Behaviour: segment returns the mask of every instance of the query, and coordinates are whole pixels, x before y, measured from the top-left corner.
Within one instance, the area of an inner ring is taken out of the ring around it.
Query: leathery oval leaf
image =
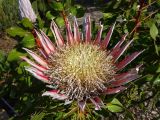
[[[117,112],[122,112],[124,110],[123,107],[123,106],[118,99],[114,98],[111,102],[106,105],[107,109],[112,112],[116,113]]]

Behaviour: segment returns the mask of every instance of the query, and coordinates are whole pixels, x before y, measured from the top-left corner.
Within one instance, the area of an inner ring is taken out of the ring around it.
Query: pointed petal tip
[[[126,56],[123,60],[116,64],[117,68],[118,71],[122,69],[128,65],[129,64],[141,54],[146,50],[142,50],[142,51],[135,52],[130,55]]]
[[[102,107],[104,107],[104,104],[100,97],[97,96],[93,98],[90,98],[91,102],[95,105],[95,110],[101,110]]]
[[[45,75],[42,71],[39,70],[34,67],[31,67],[25,66],[25,70],[32,74],[33,76],[39,80],[40,80],[45,83],[50,84],[52,83],[49,81],[49,77]]]
[[[140,63],[137,67],[136,65],[136,70],[138,74],[139,70],[143,65],[143,62],[141,65]]]
[[[116,21],[109,29],[109,30],[106,36],[102,42],[101,41],[101,46],[103,49],[107,48],[109,43],[114,29],[116,24]]]
[[[29,59],[25,56],[18,56],[23,60]]]
[[[122,48],[119,46],[119,50],[115,53],[114,54],[112,53],[113,56],[115,60],[115,63],[127,49],[134,40],[133,39],[131,40],[125,44]]]
[[[28,50],[28,49],[24,47],[21,48],[26,51]]]
[[[66,100],[68,97],[66,95],[62,94],[60,94],[58,90],[50,90],[52,91],[47,91],[42,94],[42,96],[48,96],[52,97],[52,99],[62,100]]]
[[[51,52],[52,53],[54,53],[56,49],[55,45],[54,45],[50,39],[46,34],[46,33],[43,32],[45,31],[40,30],[42,37],[43,35],[44,40],[46,43],[46,44]]]
[[[18,56],[22,59],[26,56]]]
[[[47,69],[47,68],[33,62],[25,56],[20,56],[21,59],[25,61],[30,65],[36,68],[41,71],[46,71]]]
[[[112,87],[116,87],[124,85],[134,80],[136,80],[142,76],[138,75],[138,73],[140,69],[140,66],[141,68],[143,64],[140,64],[138,65],[134,68],[131,68],[129,71],[118,74],[115,76],[115,80],[110,82],[110,83]]]
[[[65,101],[64,105],[67,105],[72,103],[74,101],[66,100]]]
[[[26,48],[21,48],[24,49],[36,62],[45,67],[48,68],[47,62],[42,58],[38,55],[36,54],[32,51]]]
[[[21,60],[22,59],[24,62],[26,57],[27,56],[19,56]]]
[[[52,20],[50,26],[50,28],[53,34],[56,41],[56,43],[58,47],[62,47],[64,45],[64,41],[59,29],[54,20]]]
[[[146,49],[144,49],[140,51],[140,54],[144,52],[145,52]]]
[[[103,24],[102,26],[100,22],[100,28],[99,29],[96,37],[94,43],[95,44],[99,45],[101,41],[101,39],[103,28]]]
[[[112,26],[114,27],[112,28],[114,28],[117,22],[115,21]]]
[[[78,105],[83,112],[85,109],[86,104],[86,100],[81,100],[83,101],[80,101],[79,100]]]
[[[90,15],[86,15],[85,20],[85,42],[88,43],[91,41],[91,22]]]

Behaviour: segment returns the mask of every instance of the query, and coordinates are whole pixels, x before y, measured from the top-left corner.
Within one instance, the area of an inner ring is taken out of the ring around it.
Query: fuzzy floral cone
[[[19,3],[19,9],[21,18],[28,18],[31,22],[35,23],[33,22],[36,22],[37,17],[34,11],[30,2],[30,0],[20,0],[18,1]]]
[[[119,59],[125,51],[134,40],[128,41],[125,45],[124,43],[127,35],[124,35],[121,39],[113,48],[109,50],[107,49],[115,24],[111,27],[105,38],[101,41],[101,36],[103,29],[103,25],[100,25],[100,28],[97,34],[96,38],[92,38],[91,33],[91,23],[90,16],[85,17],[85,33],[84,35],[79,31],[77,21],[75,17],[73,25],[73,29],[72,31],[70,22],[66,19],[66,39],[63,38],[58,27],[53,20],[50,27],[55,39],[55,44],[52,43],[45,33],[41,30],[35,30],[36,34],[38,38],[38,46],[39,54],[28,49],[24,48],[29,55],[35,60],[33,61],[26,57],[21,58],[31,65],[29,67],[25,67],[25,69],[38,79],[50,85],[51,90],[43,93],[42,96],[49,96],[55,99],[60,100],[64,100],[66,104],[77,101],[77,104],[82,112],[85,110],[85,107],[88,102],[93,103],[95,110],[100,110],[104,105],[103,101],[100,97],[109,94],[113,94],[117,93],[126,89],[125,84],[134,80],[138,78],[138,72],[141,65],[136,66],[138,67],[133,68],[126,72],[121,72],[127,65],[144,51],[135,52],[130,55],[125,57],[123,60],[119,61]]]

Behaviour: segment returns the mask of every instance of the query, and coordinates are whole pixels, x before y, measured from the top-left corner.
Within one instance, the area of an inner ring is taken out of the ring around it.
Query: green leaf
[[[51,11],[48,11],[46,14],[47,19],[50,20],[54,19],[56,17],[51,14]]]
[[[155,19],[158,25],[159,23],[160,25],[160,13],[158,13],[155,15]]]
[[[44,118],[45,114],[44,112],[40,112],[42,113],[38,113],[32,116],[31,119],[32,120],[42,120]]]
[[[113,7],[113,9],[116,9],[120,6],[121,0],[117,0],[119,1],[115,1],[115,3]]]
[[[55,20],[59,27],[65,26],[64,25],[64,21],[62,17],[57,17],[56,20]]]
[[[34,1],[32,3],[32,8],[33,8],[35,13],[38,15],[39,14],[38,9],[38,0]]]
[[[33,25],[31,21],[30,22],[28,18],[24,18],[21,22],[24,27],[28,28],[33,29]]]
[[[156,40],[156,36],[158,35],[158,30],[155,24],[156,23],[152,23],[151,27],[150,28],[150,34],[153,39]]]
[[[66,0],[68,1],[64,2],[64,8],[67,9],[71,7],[72,5],[72,0]]]
[[[62,120],[63,115],[64,117],[64,112],[57,112],[56,115],[56,119],[54,120]]]
[[[156,73],[160,73],[160,63],[159,66],[157,70],[156,69]]]
[[[150,28],[154,22],[154,20],[152,19],[149,20],[145,22],[145,24],[148,25],[146,26]]]
[[[17,73],[19,74],[23,74],[24,68],[24,66],[28,66],[28,63],[24,61],[20,63],[19,66],[18,68],[17,66]]]
[[[13,49],[12,52],[11,50],[7,58],[7,61],[12,62],[16,61],[21,58],[20,57],[20,56],[24,56],[26,54],[21,52],[20,53],[17,49]]]
[[[134,2],[132,9],[135,11],[137,10],[137,2]]]
[[[70,13],[75,16],[76,16],[77,12],[77,9],[75,7],[71,7],[70,9]]]
[[[152,81],[152,80],[154,76],[152,75],[146,75],[145,77],[144,75],[144,80],[148,81]]]
[[[62,11],[63,9],[63,4],[60,2],[52,1],[51,7],[55,10],[58,11]]]
[[[26,34],[22,40],[21,43],[23,47],[29,48],[33,48],[35,45],[35,41],[34,36],[30,33],[31,34]]]
[[[28,32],[23,29],[19,27],[11,27],[6,30],[6,31],[9,35],[13,37],[18,36],[22,37]]]
[[[154,44],[156,53],[159,57],[159,50],[158,45],[157,45],[155,40],[154,39]]]
[[[44,13],[46,13],[47,7],[45,0],[40,0],[36,3],[39,3],[37,4],[38,6],[38,10],[39,10]]]
[[[105,19],[112,18],[113,17],[112,13],[103,13],[103,18]]]
[[[44,22],[45,23],[40,17],[37,17],[38,25],[41,30],[44,26]]]
[[[154,85],[158,86],[157,85],[159,86],[160,84],[160,74],[158,75],[157,75],[154,81]]]
[[[110,103],[108,103],[106,107],[107,107],[109,111],[114,112],[121,112],[125,109],[123,109],[123,105],[120,103],[118,99],[114,98]]]

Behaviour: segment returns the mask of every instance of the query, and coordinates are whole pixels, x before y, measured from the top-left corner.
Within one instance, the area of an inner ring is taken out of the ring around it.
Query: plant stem
[[[130,35],[133,35],[131,37],[132,39],[134,35],[137,31],[138,27],[139,27],[141,22],[140,23],[140,18],[142,10],[144,4],[144,0],[140,0],[140,5],[139,9],[137,13],[137,16],[134,18],[136,18],[135,22],[135,26],[131,32],[130,31]]]

